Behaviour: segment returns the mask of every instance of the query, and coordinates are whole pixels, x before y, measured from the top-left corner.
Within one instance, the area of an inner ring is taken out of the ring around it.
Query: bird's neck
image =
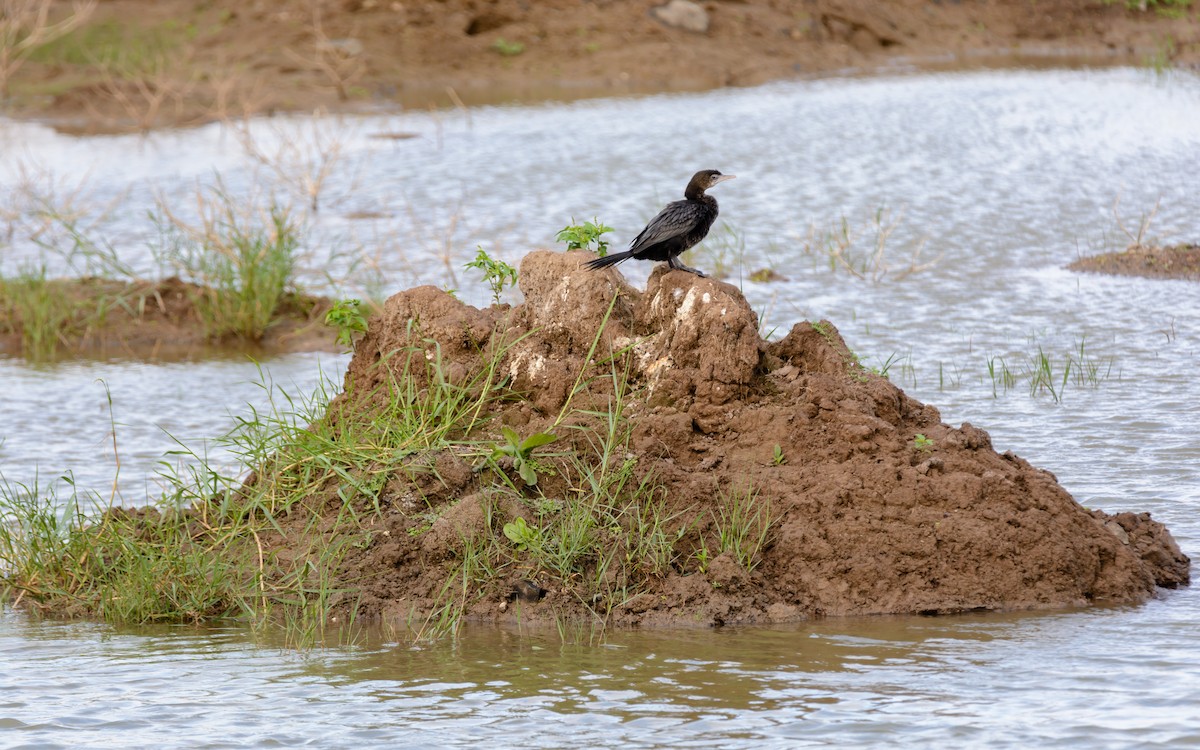
[[[685,199],[695,202],[700,203],[712,210],[716,212],[718,205],[715,198],[706,194],[703,190],[689,191],[685,192]]]

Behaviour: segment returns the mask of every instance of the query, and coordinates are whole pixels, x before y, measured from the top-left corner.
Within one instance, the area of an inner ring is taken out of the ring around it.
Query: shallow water
[[[424,282],[450,286],[477,304],[489,294],[461,268],[478,244],[511,261],[552,237],[571,218],[603,218],[620,246],[701,167],[740,175],[714,192],[741,247],[719,228],[707,245],[725,253],[733,280],[780,333],[799,320],[829,318],[868,365],[890,364],[890,377],[955,425],[967,420],[990,431],[995,445],[1051,470],[1082,504],[1111,510],[1145,510],[1166,523],[1192,558],[1200,547],[1200,434],[1194,424],[1200,399],[1200,298],[1195,284],[1081,275],[1061,269],[1078,255],[1124,246],[1112,206],[1130,229],[1159,202],[1151,233],[1169,240],[1200,240],[1200,83],[1128,70],[975,73],[790,83],[702,94],[356,119],[315,127],[300,120],[255,123],[262,150],[289,127],[297,141],[339,133],[343,152],[321,195],[306,262],[311,282],[372,283],[385,292]],[[606,646],[561,645],[557,634],[470,629],[457,643],[416,650],[374,634],[360,647],[298,657],[235,628],[120,630],[97,624],[35,623],[9,612],[0,623],[3,742],[51,745],[263,745],[383,743],[568,745],[839,746],[950,739],[972,746],[1200,746],[1200,595],[1187,588],[1140,607],[1043,614],[826,621],[790,629],[610,634]],[[142,498],[171,435],[191,441],[213,437],[229,424],[227,414],[265,403],[257,364],[239,359],[152,365],[119,361],[34,366],[0,359],[0,471],[17,482],[72,469],[79,484],[109,496],[114,468],[106,383],[117,428],[121,497]],[[0,212],[22,202],[19,173],[52,172],[62,194],[84,181],[76,202],[109,212],[95,227],[132,266],[154,272],[145,213],[157,191],[184,207],[187,195],[216,171],[238,195],[280,187],[227,130],[211,128],[139,138],[67,138],[33,125],[0,123]],[[896,275],[919,240],[932,268],[901,280],[859,281],[802,252],[811,226],[863,225],[883,206],[902,218],[887,246]],[[1060,402],[1019,382],[1007,390],[988,376],[989,359],[1019,371],[1040,345],[1057,366],[1081,345],[1100,373],[1092,383],[1067,381]],[[303,393],[326,367],[335,380],[345,358],[296,355],[262,363],[271,380]],[[7,269],[38,253],[19,222],[0,262]],[[344,278],[359,247],[371,254],[378,276]],[[769,265],[789,278],[787,282],[751,283],[748,273]],[[418,134],[402,141],[371,137],[388,131]],[[649,268],[625,265],[626,274],[643,281]],[[712,270],[718,259],[710,252],[693,263]]]
[[[30,623],[10,615],[0,622],[0,653],[9,667],[0,677],[0,724],[7,744],[44,747],[120,746],[207,747],[252,746],[321,746],[477,747],[479,743],[536,747],[703,747],[892,746],[898,742],[952,741],[968,747],[1182,747],[1200,743],[1200,670],[1192,652],[1168,644],[1194,634],[1191,620],[1159,600],[1142,607],[1034,615],[1001,615],[942,618],[895,617],[811,623],[788,628],[612,633],[603,644],[561,640],[557,632],[467,628],[457,643],[417,649],[369,632],[357,645],[303,655],[276,649],[238,629],[153,628],[119,629],[93,624]],[[1141,628],[1145,637],[1129,641],[1129,628]]]

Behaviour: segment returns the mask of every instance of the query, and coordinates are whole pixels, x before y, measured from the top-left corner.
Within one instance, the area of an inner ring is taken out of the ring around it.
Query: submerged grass
[[[1086,336],[1076,341],[1072,349],[1060,353],[1048,352],[1039,341],[1030,342],[1036,348],[1009,358],[998,355],[989,357],[986,364],[988,376],[994,398],[1011,390],[1021,383],[1025,384],[1031,397],[1049,395],[1055,403],[1061,403],[1069,386],[1095,388],[1113,376],[1114,358],[1095,354],[1087,345]],[[1009,365],[1012,359],[1016,360],[1015,364]]]

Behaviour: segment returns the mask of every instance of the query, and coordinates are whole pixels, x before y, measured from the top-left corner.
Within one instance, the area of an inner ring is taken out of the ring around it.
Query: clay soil
[[[486,621],[552,622],[567,617],[598,617],[613,625],[709,625],[780,622],[822,616],[1054,608],[1101,602],[1138,602],[1189,581],[1189,563],[1165,528],[1142,512],[1106,513],[1083,508],[1045,471],[1012,454],[995,452],[985,429],[944,424],[936,408],[915,401],[892,383],[863,369],[830,323],[800,323],[775,343],[760,339],[755,314],[735,286],[658,267],[642,294],[615,273],[583,270],[585,254],[536,251],[519,268],[524,304],[475,309],[430,286],[393,295],[356,348],[342,394],[329,409],[328,420],[363,420],[376,412],[398,366],[394,352],[413,349],[444,358],[446,378],[465,383],[481,366],[480,352],[503,341],[511,344],[500,368],[508,379],[505,397],[492,403],[490,434],[503,424],[525,436],[549,429],[578,382],[588,383],[571,407],[605,413],[613,388],[602,362],[617,352],[634,390],[626,409],[634,433],[625,459],[635,459],[637,476],[660,485],[672,545],[670,565],[652,575],[609,580],[596,557],[580,560],[579,575],[557,577],[504,538],[502,526],[519,518],[546,527],[554,521],[546,503],[569,504],[579,491],[567,473],[547,472],[537,486],[527,488],[497,493],[493,470],[478,471],[478,458],[448,450],[413,460],[434,470],[394,473],[379,500],[384,511],[370,523],[370,535],[344,558],[336,576],[365,614],[413,621],[445,604],[446,581],[455,579],[466,539],[499,539],[492,578],[454,585],[469,618]],[[748,486],[770,505],[770,533],[749,567],[728,551],[702,562],[702,549],[719,550],[717,523],[722,498]],[[311,517],[301,512],[283,536],[263,541],[286,558],[289,540],[304,538]],[[560,427],[558,449],[586,452],[588,444]],[[311,502],[327,502],[330,519],[344,503],[332,488]]]
[[[1123,251],[1082,258],[1072,263],[1067,267],[1073,270],[1116,275],[1145,277],[1149,278],[1200,281],[1200,246],[1192,243],[1166,247],[1134,245]]]
[[[1193,66],[1200,60],[1200,11],[1194,6],[1172,14],[1126,8],[1124,0],[950,1],[926,0],[711,0],[701,3],[709,25],[703,33],[670,26],[657,17],[655,0],[254,0],[103,0],[84,29],[30,57],[11,82],[10,113],[44,118],[66,129],[92,131],[197,123],[249,113],[406,106],[419,107],[744,86],[782,78],[885,69],[1027,64],[1033,59],[1060,66],[1076,61]]]
[[[236,352],[263,356],[302,351],[339,351],[335,343],[336,333],[322,322],[331,302],[326,298],[292,293],[286,294],[263,338],[253,341],[207,336],[194,302],[204,289],[174,277],[159,282],[87,278],[50,281],[51,292],[63,307],[76,312],[62,324],[56,355],[76,357],[123,357],[154,360],[178,360]],[[18,316],[0,301],[0,355],[24,356],[23,348]]]

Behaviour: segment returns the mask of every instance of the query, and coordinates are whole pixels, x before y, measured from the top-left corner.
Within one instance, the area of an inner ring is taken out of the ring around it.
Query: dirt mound
[[[477,310],[430,286],[396,294],[357,347],[334,418],[344,419],[382,408],[388,387],[414,360],[444,359],[446,377],[470,390],[506,377],[505,395],[488,406],[495,420],[526,436],[559,426],[560,444],[584,451],[587,441],[570,437],[568,412],[601,419],[611,404],[615,379],[599,376],[617,367],[633,389],[622,410],[632,429],[627,453],[607,459],[630,466],[639,481],[658,483],[670,563],[637,581],[621,579],[622,595],[600,607],[586,582],[612,578],[599,557],[578,559],[575,575],[560,575],[504,538],[502,527],[519,519],[550,525],[582,490],[569,471],[549,472],[535,488],[514,483],[497,497],[488,487],[471,452],[443,450],[424,459],[437,470],[391,477],[379,534],[344,561],[340,576],[358,589],[367,613],[430,612],[464,557],[461,547],[467,538],[499,539],[488,576],[471,580],[465,613],[481,619],[514,617],[509,600],[521,599],[523,620],[591,612],[619,625],[759,623],[831,615],[1064,607],[1097,601],[1136,602],[1189,581],[1189,563],[1165,529],[1146,514],[1090,512],[1075,502],[1050,473],[991,447],[988,433],[969,424],[956,428],[942,423],[938,411],[861,367],[830,322],[797,324],[781,341],[761,340],[756,317],[738,289],[722,282],[658,267],[641,294],[615,273],[582,269],[587,254],[538,251],[526,256],[519,271],[525,303]],[[761,548],[746,554],[722,544],[728,500],[744,490],[743,505],[769,503]],[[488,375],[489,352],[500,365]]]
[[[1126,276],[1137,276],[1150,278],[1200,281],[1200,244],[1182,244],[1164,247],[1133,244],[1127,250],[1080,258],[1066,266],[1072,270]]]
[[[233,335],[217,335],[208,330],[198,311],[197,300],[214,293],[212,289],[172,277],[157,281],[137,280],[132,281],[87,277],[49,280],[46,291],[59,317],[50,334],[54,337],[48,352],[27,350],[21,331],[26,324],[22,308],[7,293],[0,279],[0,354],[41,358],[66,357],[117,357],[154,360],[170,360],[227,354],[248,354],[258,357],[292,352],[338,351],[334,331],[321,323],[331,304],[327,298],[287,291],[281,298],[260,340],[248,341]]]

